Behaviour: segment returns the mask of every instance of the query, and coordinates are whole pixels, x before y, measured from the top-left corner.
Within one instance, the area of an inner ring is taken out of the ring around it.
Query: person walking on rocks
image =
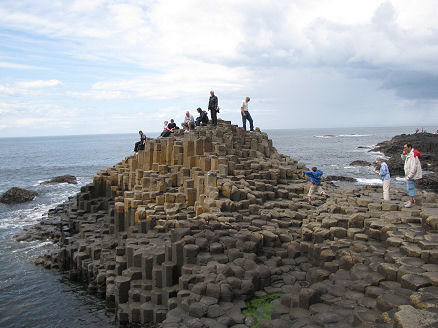
[[[218,99],[216,95],[215,97],[214,90],[210,91],[210,95],[208,107],[208,111],[209,109],[211,113],[211,117],[212,123],[215,127],[217,124],[217,114],[219,111],[218,103]]]
[[[303,171],[303,178],[306,174],[310,179],[310,186],[308,194],[308,200],[310,204],[313,193],[317,188],[317,192],[324,196],[326,196],[326,192],[322,189],[321,184],[321,177],[323,174],[323,172],[315,167],[312,167],[312,171]]]
[[[146,136],[140,129],[139,133],[140,137],[140,141],[139,141],[135,143],[134,152],[136,152],[136,153],[140,150],[144,150],[144,147],[146,139]]]
[[[410,200],[405,203],[405,207],[409,208],[415,205],[415,180],[422,179],[422,170],[420,160],[421,156],[420,152],[412,147],[412,144],[408,143],[404,145],[403,150],[401,157],[404,162],[404,167],[405,175],[407,182],[407,189]]]
[[[389,193],[390,189],[390,172],[388,166],[386,162],[383,162],[381,158],[376,158],[376,162],[379,167],[380,168],[377,168],[375,172],[378,174],[383,182],[383,197],[385,201],[389,201],[390,199]]]
[[[250,131],[253,131],[253,120],[248,110],[248,102],[250,101],[250,97],[246,97],[244,101],[242,102],[241,111],[243,126],[246,132],[246,120],[248,120],[250,124]]]

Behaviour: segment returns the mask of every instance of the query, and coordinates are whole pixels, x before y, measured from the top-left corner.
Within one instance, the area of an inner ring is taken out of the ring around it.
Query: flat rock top
[[[62,183],[77,184],[77,181],[75,176],[71,175],[62,175],[64,176],[60,176],[54,177],[47,181],[42,182],[41,184],[47,184]]]
[[[3,203],[8,204],[12,204],[21,203],[33,200],[38,194],[37,192],[30,190],[23,189],[18,187],[13,187],[4,193],[0,198],[0,202]]]

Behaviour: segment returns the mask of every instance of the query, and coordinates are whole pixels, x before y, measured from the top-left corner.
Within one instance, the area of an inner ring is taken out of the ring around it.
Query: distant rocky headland
[[[171,137],[148,140],[144,150],[97,174],[91,184],[81,188],[81,192],[66,204],[51,213],[57,231],[50,234],[60,245],[59,251],[40,258],[36,261],[46,267],[62,271],[71,279],[86,283],[89,292],[106,299],[109,308],[113,307],[118,325],[155,325],[167,328],[220,327],[434,327],[438,326],[438,194],[425,191],[419,193],[415,207],[403,208],[403,202],[408,199],[404,190],[392,190],[392,201],[382,202],[381,188],[348,186],[340,188],[330,185],[325,186],[329,199],[316,197],[314,203],[308,204],[306,194],[309,184],[301,175],[305,165],[277,152],[267,135],[259,130],[247,132],[229,122],[219,121],[218,127],[200,127],[188,133],[176,132]],[[265,316],[259,311],[249,311],[248,301],[264,297],[273,301],[273,311]],[[427,156],[427,149],[419,148]]]

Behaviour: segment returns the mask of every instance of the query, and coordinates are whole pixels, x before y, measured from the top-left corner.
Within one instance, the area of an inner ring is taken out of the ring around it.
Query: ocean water
[[[0,204],[0,282],[0,327],[109,327],[114,325],[112,313],[106,313],[103,301],[87,294],[81,285],[69,283],[58,273],[43,269],[32,264],[32,259],[55,248],[50,242],[16,242],[12,237],[24,227],[38,223],[44,217],[48,210],[65,201],[79,191],[81,187],[92,181],[92,177],[98,170],[116,164],[132,153],[133,146],[139,137],[135,133],[121,135],[104,135],[49,137],[0,138],[0,194],[14,186],[35,190],[40,194],[31,202],[15,205]],[[271,130],[266,131],[273,142],[278,151],[304,163],[309,167],[316,166],[324,171],[324,175],[339,175],[355,177],[359,180],[358,184],[381,184],[372,167],[353,167],[348,164],[355,160],[374,161],[380,154],[369,152],[370,148],[379,142],[389,139],[398,134],[414,132],[414,128],[370,128]],[[78,185],[61,184],[47,185],[39,185],[43,181],[63,174],[71,174],[77,177]],[[403,178],[393,182],[403,187]]]

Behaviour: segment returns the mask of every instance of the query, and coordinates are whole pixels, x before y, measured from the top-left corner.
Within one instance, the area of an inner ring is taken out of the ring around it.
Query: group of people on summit
[[[188,110],[185,114],[184,120],[181,125],[185,131],[189,131],[194,129],[199,126],[207,126],[210,121],[212,126],[217,126],[217,115],[220,111],[218,104],[218,99],[213,90],[210,92],[210,96],[208,104],[208,111],[210,111],[211,121],[209,119],[207,111],[202,110],[202,108],[198,107],[197,110],[199,116],[195,119]],[[243,127],[246,131],[246,121],[248,121],[250,125],[250,131],[254,131],[253,120],[248,110],[248,104],[250,100],[250,97],[246,97],[241,106],[241,112]],[[159,135],[162,137],[169,137],[173,131],[180,128],[175,124],[172,118],[169,123],[168,121],[164,121],[164,125],[162,133]]]

